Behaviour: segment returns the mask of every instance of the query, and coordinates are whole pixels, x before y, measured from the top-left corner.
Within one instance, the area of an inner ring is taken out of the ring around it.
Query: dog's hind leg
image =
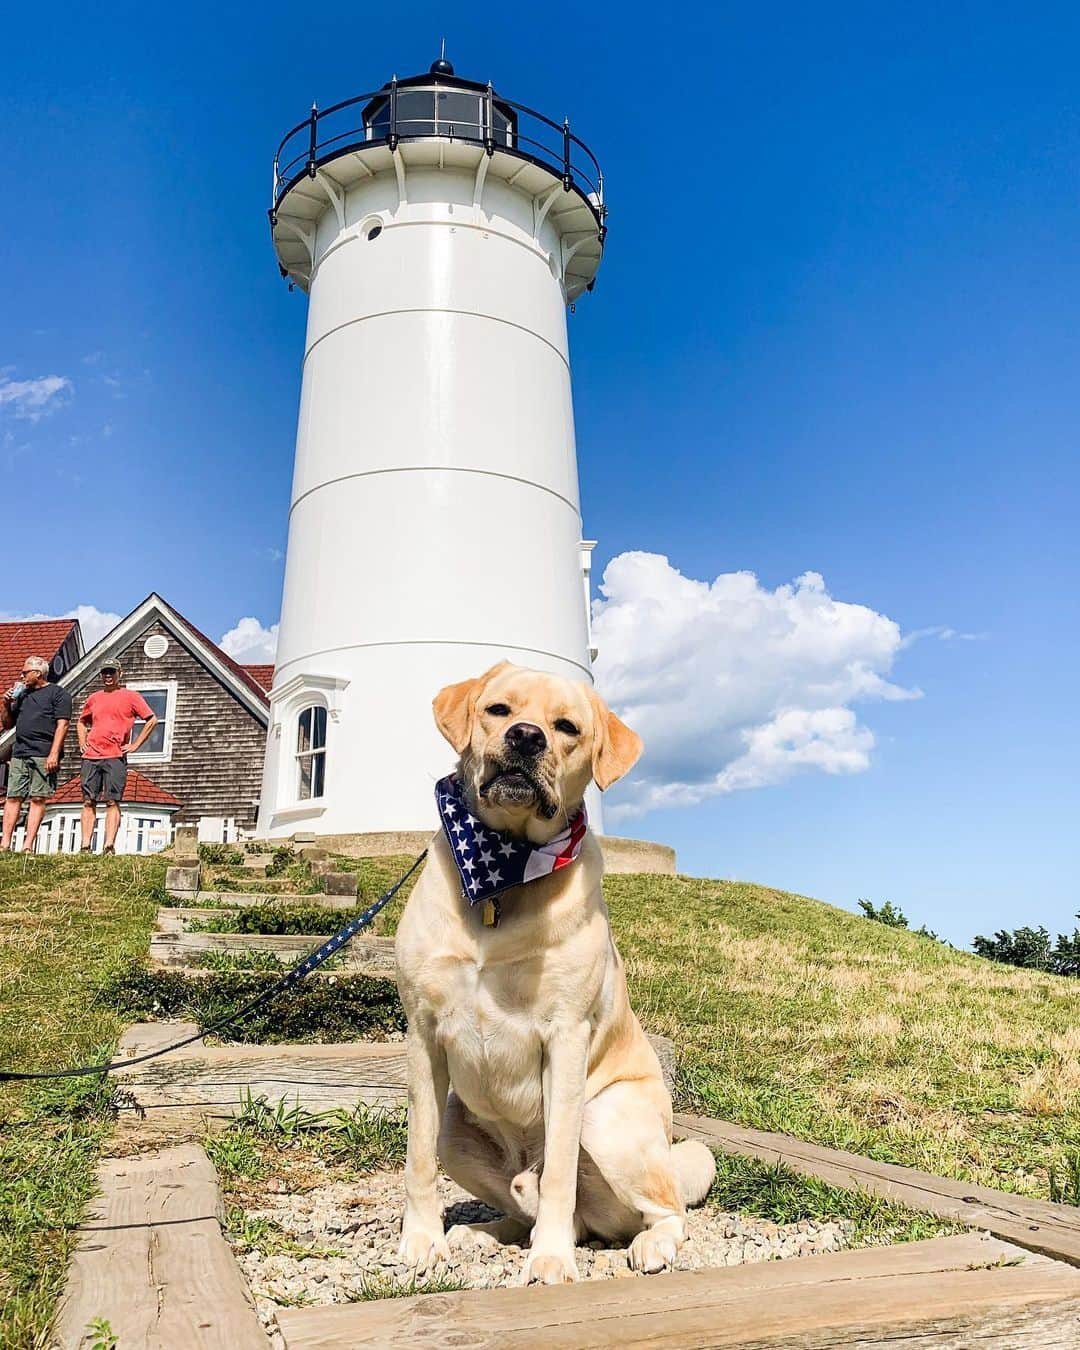
[[[467,1228],[475,1232],[487,1232],[504,1244],[521,1240],[532,1225],[536,1210],[535,1196],[530,1206],[530,1188],[527,1181],[522,1184],[522,1176],[535,1174],[521,1172],[522,1157],[510,1158],[502,1143],[483,1130],[469,1115],[457,1095],[450,1093],[439,1134],[438,1153],[442,1167],[457,1184],[480,1200],[503,1213],[507,1217],[489,1223],[455,1225],[448,1236],[452,1238],[457,1230]]]
[[[625,1236],[627,1221],[636,1230],[627,1255],[632,1269],[652,1273],[672,1264],[687,1235],[682,1163],[690,1159],[673,1159],[662,1102],[654,1100],[650,1085],[638,1080],[609,1085],[587,1104],[583,1125],[582,1146],[598,1169],[615,1203],[603,1204],[601,1195],[592,1196],[590,1226],[606,1221],[616,1223]],[[694,1177],[695,1192],[705,1179]]]

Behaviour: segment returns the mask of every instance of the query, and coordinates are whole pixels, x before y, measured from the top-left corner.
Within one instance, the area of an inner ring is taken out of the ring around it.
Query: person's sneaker
[[[103,855],[115,855],[115,846],[106,846],[103,850]]]
[[[91,854],[92,850],[89,845],[80,847],[79,852],[81,854]]]

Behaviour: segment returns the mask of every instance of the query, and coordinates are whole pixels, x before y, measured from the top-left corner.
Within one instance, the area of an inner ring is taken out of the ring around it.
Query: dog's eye
[[[573,723],[565,718],[559,718],[554,725],[556,730],[569,736],[577,736],[579,733],[579,728]]]
[[[511,710],[509,706],[503,703],[496,703],[488,706],[486,712],[490,715],[498,717],[505,717],[510,715]]]

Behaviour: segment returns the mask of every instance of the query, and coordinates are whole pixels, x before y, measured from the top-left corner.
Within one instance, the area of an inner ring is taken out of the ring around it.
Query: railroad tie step
[[[136,1156],[103,1160],[97,1171],[99,1193],[81,1224],[51,1344],[73,1350],[89,1345],[88,1325],[96,1318],[108,1322],[118,1347],[182,1347],[186,1350],[268,1350],[270,1343],[260,1324],[249,1289],[221,1230],[223,1204],[215,1171],[202,1147],[186,1144]]]
[[[272,1106],[282,1101],[315,1112],[343,1109],[351,1111],[361,1104],[372,1108],[397,1109],[406,1103],[405,1048],[401,1041],[324,1044],[236,1044],[209,1046],[200,1041],[118,1073],[120,1134],[144,1140],[185,1134],[203,1128],[222,1129],[250,1098],[265,1098]],[[127,1029],[120,1041],[116,1058],[133,1057],[197,1034],[196,1023],[143,1023]]]
[[[1075,1345],[1080,1311],[1080,1273],[979,1233],[960,1236],[774,1262],[622,1280],[586,1281],[575,1285],[454,1292],[341,1305],[278,1310],[275,1316],[287,1350],[350,1350],[361,1347],[467,1345],[472,1350],[583,1350],[588,1347],[778,1347],[807,1350],[858,1346],[862,1350],[973,1345],[1063,1347]]]

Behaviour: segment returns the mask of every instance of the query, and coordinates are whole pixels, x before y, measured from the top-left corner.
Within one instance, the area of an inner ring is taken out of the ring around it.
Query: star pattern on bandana
[[[587,819],[584,807],[579,810],[564,831],[546,844],[536,845],[490,829],[468,810],[456,775],[451,775],[436,784],[435,793],[441,824],[461,880],[463,896],[472,904],[491,898],[510,888],[548,874],[574,861],[577,857],[587,829]]]

